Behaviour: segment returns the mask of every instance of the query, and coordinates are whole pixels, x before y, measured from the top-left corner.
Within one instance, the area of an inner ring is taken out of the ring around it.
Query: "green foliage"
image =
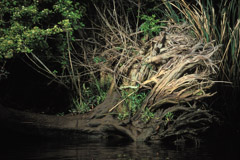
[[[130,96],[128,96],[128,93],[123,91],[122,94],[123,98],[126,98],[125,101],[126,104],[128,104],[130,111],[133,115],[136,113],[136,112],[140,107],[145,98],[146,98],[147,94],[143,92],[139,93],[135,93]]]
[[[161,28],[164,24],[165,23],[160,23],[160,20],[158,19],[156,19],[156,15],[149,16],[147,15],[142,15],[141,18],[142,21],[143,19],[144,23],[140,26],[140,30],[144,32],[144,35],[148,35],[151,38],[160,32]]]
[[[163,9],[163,14],[169,19],[167,20],[172,20],[177,23],[184,22],[186,21],[186,17],[184,16],[189,16],[189,14],[188,13],[184,15],[184,14],[176,9],[176,8],[180,8],[181,6],[181,2],[177,1],[175,2],[169,1],[165,1],[164,4],[166,8],[167,9]]]
[[[64,116],[65,113],[64,112],[60,112],[60,113],[55,114],[58,116]]]
[[[123,120],[130,116],[130,112],[128,110],[126,106],[124,106],[123,108],[122,106],[121,112],[118,113],[118,118],[119,120]]]
[[[223,51],[221,54],[222,57],[220,66],[221,68],[220,76],[222,80],[227,80],[233,82],[233,86],[240,86],[240,33],[240,1],[233,1],[227,0],[229,1],[224,1],[222,0],[218,12],[219,16],[221,14],[226,16],[220,18],[221,25],[217,25],[215,33],[221,33],[216,35],[219,35],[217,36],[216,36],[219,43],[223,44]]]
[[[54,39],[56,43],[61,45],[59,37],[65,37],[68,31],[71,35],[74,30],[81,28],[84,24],[80,20],[83,15],[84,9],[79,3],[75,3],[71,0],[59,0],[55,2],[51,0],[41,1],[36,0],[30,1],[16,0],[10,1],[4,0],[0,2],[0,43],[0,58],[11,58],[19,53],[30,53],[35,52],[39,53],[43,52],[48,53],[47,51],[51,49],[49,39]],[[63,45],[57,47],[67,47]]]
[[[81,100],[82,99],[77,98],[73,98],[73,105],[75,106],[71,107],[73,108],[68,111],[73,114],[77,114],[81,113],[79,114],[85,113],[90,111],[90,107],[88,103]]]
[[[168,112],[165,116],[165,124],[169,124],[168,123],[173,120],[174,116],[174,114],[172,112]]]
[[[129,94],[127,91],[123,90],[122,91],[122,96],[124,100],[125,98],[125,102],[121,109],[121,112],[118,113],[118,119],[122,120],[129,116],[134,115],[141,106],[143,101],[144,101],[147,95],[145,92],[142,92],[138,93],[135,91],[133,91],[133,92]]]
[[[82,97],[78,98],[80,97],[73,98],[73,104],[72,109],[69,110],[70,113],[76,114],[80,113],[80,114],[88,112],[93,108],[98,105],[102,103],[106,97],[107,93],[107,89],[109,88],[109,84],[108,86],[103,86],[103,88],[100,87],[100,85],[99,81],[95,80],[95,83],[92,83],[88,84],[89,86],[85,83],[83,83],[81,92]]]
[[[93,60],[95,63],[106,62],[106,59],[104,57],[97,56],[96,58],[95,56]]]
[[[82,91],[84,99],[87,99],[88,104],[91,106],[96,106],[103,102],[106,97],[107,93],[107,89],[109,88],[109,84],[106,84],[106,86],[101,87],[100,83],[96,78],[95,80],[95,84],[94,82],[90,83],[90,86],[88,87],[85,86],[85,84],[83,84],[83,91]]]
[[[69,22],[70,25],[66,25],[66,24],[67,23],[63,23],[63,27],[65,25],[66,29],[69,29],[71,26],[75,30],[81,29],[85,25],[81,22],[78,21],[82,18],[84,10],[86,9],[77,2],[75,3],[74,4],[72,0],[60,0],[54,4],[53,7],[54,11],[60,13],[64,18],[68,18],[64,20],[70,21]]]
[[[141,117],[144,123],[145,122],[146,123],[153,118],[154,118],[154,113],[149,110],[149,108],[145,108],[145,109]]]
[[[5,79],[8,77],[9,72],[6,71],[3,64],[2,67],[0,64],[0,80]]]

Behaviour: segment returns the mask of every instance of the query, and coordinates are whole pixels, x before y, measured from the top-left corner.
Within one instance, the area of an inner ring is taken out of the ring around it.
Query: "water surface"
[[[107,159],[112,160],[150,160],[154,159],[159,160],[201,160],[224,159],[229,160],[240,159],[240,152],[239,143],[233,139],[232,140],[216,141],[208,142],[206,141],[201,143],[201,145],[197,147],[192,144],[181,146],[176,146],[172,144],[148,143],[140,143],[117,141],[86,141],[66,140],[62,139],[56,140],[52,140],[34,137],[30,137],[10,134],[0,138],[1,142],[1,150],[0,159],[3,160],[63,160],[103,160]]]

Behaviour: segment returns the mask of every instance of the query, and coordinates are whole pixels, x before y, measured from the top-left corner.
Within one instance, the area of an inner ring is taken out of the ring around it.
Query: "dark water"
[[[217,160],[221,159],[232,160],[240,160],[240,150],[238,141],[233,139],[229,140],[221,140],[209,142],[203,142],[198,148],[190,144],[183,146],[177,146],[169,144],[149,143],[134,143],[118,141],[94,141],[96,142],[85,141],[85,142],[65,140],[61,139],[57,140],[51,140],[47,139],[37,138],[15,135],[6,135],[0,137],[1,143],[0,156],[0,160],[76,160],[103,160],[107,159],[112,160],[150,160],[154,159],[159,160],[210,160],[215,159]]]

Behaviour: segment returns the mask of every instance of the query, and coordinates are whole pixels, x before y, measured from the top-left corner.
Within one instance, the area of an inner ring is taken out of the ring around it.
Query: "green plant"
[[[96,63],[105,62],[106,62],[106,59],[103,57],[96,56],[98,57],[94,57],[93,61]]]
[[[165,124],[169,124],[168,123],[173,120],[174,116],[174,114],[172,112],[168,112],[165,116]]]
[[[150,109],[149,108],[145,108],[144,112],[143,112],[141,117],[144,122],[146,123],[153,118],[154,118],[154,113],[150,111]]]
[[[107,89],[109,88],[109,84],[106,86],[102,86],[105,88],[100,87],[100,82],[96,79],[95,78],[95,83],[93,82],[88,84],[84,83],[83,84],[81,90],[81,97],[79,98],[80,97],[73,98],[73,104],[72,109],[71,109],[68,111],[72,113],[75,114],[81,113],[80,114],[88,112],[93,108],[103,102],[107,94]]]
[[[94,106],[98,105],[103,102],[106,97],[107,93],[107,89],[109,88],[110,84],[106,84],[103,86],[101,86],[100,81],[95,77],[94,76],[94,80],[90,85],[90,94],[87,95],[88,98],[89,96],[89,101],[92,106]],[[84,89],[83,91],[83,96],[84,94]]]
[[[0,80],[5,79],[8,77],[9,71],[8,73],[5,69],[5,65],[3,64],[4,65],[0,66]],[[0,63],[1,65],[1,60]]]
[[[160,23],[162,22],[158,19],[156,19],[156,15],[153,14],[152,16],[144,15],[141,16],[141,20],[144,20],[144,23],[140,26],[140,30],[144,32],[145,38],[147,35],[150,39],[151,38],[159,33],[161,29],[161,27],[165,25],[164,23]]]
[[[239,11],[240,1],[225,0],[221,0],[215,5],[213,0],[203,1],[199,0],[194,4],[190,5],[184,0],[179,1],[164,1],[164,5],[166,6],[165,14],[167,15],[170,20],[178,23],[181,18],[181,21],[186,21],[193,26],[195,36],[199,39],[209,42],[214,40],[218,44],[222,44],[222,49],[217,58],[220,59],[220,69],[219,76],[220,80],[225,80],[233,82],[233,86],[239,86],[240,68],[240,49],[239,44],[240,22],[240,13]]]
[[[11,1],[3,0],[0,4],[0,62],[12,58],[25,58],[25,56],[29,59],[32,64],[30,64],[36,71],[74,91],[79,89],[76,78],[76,70],[73,66],[72,57],[73,44],[75,40],[76,30],[81,29],[84,25],[81,20],[85,11],[85,9],[82,4],[71,0],[60,0],[54,1],[50,0],[42,1],[35,0],[31,1],[15,0]]]
[[[73,105],[75,106],[71,107],[73,108],[68,111],[73,114],[77,114],[81,113],[79,114],[85,113],[90,111],[90,107],[88,103],[87,105],[87,103],[82,101],[77,98],[73,98]]]
[[[138,87],[134,88],[136,89],[133,88],[129,90],[130,89],[122,89],[122,96],[124,100],[124,103],[121,109],[121,112],[119,112],[119,119],[125,119],[127,116],[134,115],[141,106],[143,101],[144,101],[147,95],[145,92],[142,92],[138,93]],[[130,94],[128,93],[131,92]]]
[[[128,97],[127,98],[125,102],[129,105],[130,112],[131,112],[133,116],[139,108],[140,108],[142,103],[146,97],[147,95],[146,93],[142,92],[140,93],[136,93]],[[125,92],[124,97],[126,97],[127,96]]]
[[[3,0],[0,4],[1,11],[0,12],[0,51],[0,58],[11,58],[19,53],[39,53],[51,54],[50,45],[51,42],[50,39],[55,40],[55,44],[60,44],[63,39],[59,37],[64,37],[66,32],[73,33],[73,31],[82,27],[83,27],[83,23],[79,21],[83,15],[84,9],[79,3],[75,3],[71,0],[59,0],[54,3],[50,0],[44,1],[39,2],[38,0],[30,1],[19,1],[15,0],[11,1]],[[59,47],[66,47],[66,45],[56,46]]]
[[[65,113],[64,112],[60,112],[60,113],[55,114],[58,116],[64,116]]]
[[[127,108],[128,107],[124,106],[121,108],[121,113],[120,111],[117,115],[119,120],[123,120],[127,117],[129,117],[130,113]]]

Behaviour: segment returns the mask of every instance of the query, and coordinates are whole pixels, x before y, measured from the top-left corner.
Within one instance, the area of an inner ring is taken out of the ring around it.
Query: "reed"
[[[190,5],[187,1],[183,0],[171,1],[167,1],[163,0],[163,4],[164,4],[166,8],[165,13],[171,21],[177,23],[182,21],[186,21],[193,26],[195,36],[199,39],[201,39],[205,42],[209,42],[215,40],[215,44],[222,44],[222,48],[217,57],[220,61],[219,64],[220,70],[218,74],[219,80],[230,81],[235,87],[240,86],[240,55],[239,57],[240,49],[239,41],[240,35],[240,1],[225,0],[221,0],[214,5],[213,0],[198,0],[197,3]]]

